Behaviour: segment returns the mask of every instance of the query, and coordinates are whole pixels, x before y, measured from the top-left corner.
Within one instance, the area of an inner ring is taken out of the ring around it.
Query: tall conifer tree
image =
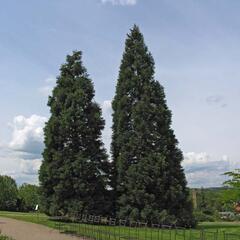
[[[101,110],[98,104],[93,100],[94,96],[94,89],[93,84],[82,64],[81,53],[76,51],[72,55],[68,55],[66,59],[66,63],[61,66],[60,71],[60,75],[57,79],[57,84],[48,102],[48,106],[50,107],[51,115],[44,130],[45,138],[45,149],[43,155],[44,160],[41,167],[39,177],[41,186],[43,207],[46,213],[50,215],[71,215],[76,213],[101,214],[106,214],[108,203],[106,197],[106,187],[108,183],[108,171],[109,169],[106,152],[101,139],[101,132],[104,127],[104,121],[101,115]]]
[[[185,175],[181,165],[183,158],[182,153],[178,147],[178,142],[171,127],[171,113],[167,106],[163,87],[154,78],[154,61],[152,56],[144,42],[144,39],[137,26],[134,26],[130,33],[127,37],[126,41],[117,84],[115,97],[112,103],[113,113],[113,128],[112,143],[111,147],[113,160],[113,186],[115,191],[117,210],[117,215],[121,218],[126,218],[146,220],[154,222],[176,222],[181,225],[193,223],[191,203],[188,199],[189,195],[186,185]]]

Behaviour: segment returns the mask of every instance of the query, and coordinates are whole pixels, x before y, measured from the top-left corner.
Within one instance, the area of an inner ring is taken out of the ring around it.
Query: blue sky
[[[188,180],[189,186],[199,187],[204,186],[220,186],[225,179],[221,174],[227,170],[239,167],[240,159],[239,145],[240,139],[240,112],[238,104],[240,99],[240,47],[240,18],[239,14],[240,2],[236,0],[174,0],[46,0],[38,1],[22,0],[10,0],[1,2],[0,15],[0,125],[0,174],[9,174],[19,182],[37,182],[37,171],[41,163],[42,139],[42,128],[49,115],[49,110],[46,105],[47,97],[55,83],[60,65],[65,61],[65,56],[73,50],[83,50],[83,61],[95,85],[96,99],[103,108],[103,114],[107,124],[102,137],[108,148],[111,135],[111,100],[113,96],[126,35],[134,23],[138,24],[145,37],[145,40],[156,62],[156,78],[165,88],[168,104],[173,114],[173,127],[185,157],[183,164]]]

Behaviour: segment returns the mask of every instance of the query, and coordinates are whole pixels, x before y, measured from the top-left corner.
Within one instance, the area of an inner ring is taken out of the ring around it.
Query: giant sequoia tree
[[[155,222],[177,221],[178,224],[192,224],[192,211],[191,204],[188,199],[189,195],[183,170],[181,164],[183,157],[182,153],[178,147],[178,142],[171,127],[171,113],[167,106],[163,87],[154,78],[154,62],[153,58],[144,42],[144,39],[137,26],[134,26],[126,40],[125,50],[121,64],[118,81],[116,89],[116,94],[112,103],[113,111],[113,131],[112,142],[113,172],[113,186],[115,191],[117,210],[117,215],[122,218],[128,217],[134,219],[149,220]]]
[[[98,104],[93,101],[94,95],[94,88],[85,68],[83,67],[81,59],[81,52],[73,52],[73,54],[67,56],[66,63],[61,66],[60,75],[57,80],[57,84],[48,102],[48,106],[50,107],[51,115],[44,130],[45,138],[45,149],[43,155],[44,160],[41,167],[39,177],[41,186],[42,198],[42,204],[45,212],[51,215],[68,215],[76,213],[104,214],[107,209],[108,204],[106,201],[106,187],[108,183],[108,169],[109,169],[106,152],[101,139],[101,132],[104,127],[104,121],[101,115],[101,110]]]

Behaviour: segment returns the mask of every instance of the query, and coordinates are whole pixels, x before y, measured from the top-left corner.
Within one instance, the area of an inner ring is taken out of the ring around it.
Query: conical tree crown
[[[185,210],[188,222],[191,217],[191,209],[186,210],[188,202],[188,194],[185,177],[181,164],[183,158],[182,153],[177,146],[178,143],[171,127],[171,113],[167,106],[163,87],[154,78],[154,61],[150,52],[144,42],[144,39],[137,26],[134,26],[127,38],[125,46],[125,50],[121,64],[120,69],[116,92],[112,105],[113,109],[113,126],[112,151],[115,181],[113,185],[115,189],[117,198],[118,214],[121,217],[129,217],[135,219],[140,219],[156,221],[167,221],[167,217],[181,222],[185,221],[180,217]]]
[[[108,165],[107,156],[101,138],[101,132],[104,127],[104,121],[101,115],[101,110],[98,104],[93,100],[94,96],[94,90],[93,85],[81,61],[81,52],[73,52],[73,54],[68,56],[66,63],[62,65],[58,79],[52,95],[49,99],[48,106],[50,106],[51,116],[45,127],[45,149],[43,155],[44,159],[40,171],[40,179],[42,190],[43,200],[45,211],[49,214],[73,214],[73,212],[96,213],[101,213],[105,211],[107,205],[105,202],[106,186],[108,183]]]

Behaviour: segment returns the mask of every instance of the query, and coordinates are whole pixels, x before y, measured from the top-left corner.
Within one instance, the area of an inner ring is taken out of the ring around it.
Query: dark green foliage
[[[115,191],[117,206],[117,215],[122,218],[130,217],[131,219],[147,220],[155,222],[170,222],[180,224],[193,224],[191,200],[190,202],[184,172],[180,164],[183,159],[182,153],[177,146],[178,142],[171,127],[171,113],[167,106],[163,87],[154,78],[154,61],[144,42],[143,36],[140,32],[138,27],[134,26],[127,38],[116,89],[116,94],[112,103],[113,111],[113,134],[112,138],[113,176],[112,184]]]
[[[81,52],[73,52],[73,54],[67,56],[66,63],[62,65],[60,75],[57,80],[57,85],[54,89],[52,95],[49,99],[48,105],[51,111],[51,116],[44,129],[45,137],[45,149],[43,155],[44,159],[40,171],[39,179],[41,184],[43,208],[45,212],[51,215],[71,215],[76,213],[101,214],[107,212],[108,204],[106,197],[106,189],[108,182],[108,174],[109,164],[107,160],[107,156],[101,138],[101,132],[104,127],[104,121],[101,115],[101,110],[98,104],[93,100],[94,96],[94,88],[85,68],[83,67],[81,59]]]
[[[223,210],[228,211],[234,211],[234,205],[239,202],[240,197],[240,193],[239,189],[233,188],[226,188],[228,189],[224,189],[226,190],[222,192],[222,197],[221,195],[223,204],[222,207],[223,205]]]
[[[20,210],[23,211],[32,211],[35,209],[36,205],[38,205],[40,204],[39,187],[35,185],[27,184],[25,183],[19,187],[18,193],[20,202],[21,202],[20,206]]]
[[[225,175],[229,177],[229,180],[225,181],[224,184],[227,188],[223,195],[223,198],[225,202],[225,207],[232,210],[233,209],[233,205],[237,203],[240,203],[240,169],[235,169],[234,171],[230,172],[226,172]]]
[[[230,178],[230,179],[224,182],[224,185],[235,189],[239,191],[239,195],[238,200],[240,200],[240,169],[236,169],[236,170],[231,172],[227,172],[224,174]]]
[[[195,210],[194,208],[194,214],[196,218],[199,222],[206,221],[213,221],[220,220],[221,216],[219,213],[222,212],[232,212],[234,216],[234,207],[236,202],[237,202],[239,195],[239,191],[233,188],[225,187],[220,187],[218,188],[207,188],[195,189],[197,201],[197,206]]]
[[[12,211],[16,209],[18,197],[18,191],[17,186],[15,180],[8,176],[1,176],[0,174],[0,210],[8,210]]]
[[[214,221],[218,219],[219,219],[219,217],[218,212],[222,210],[221,200],[220,195],[220,191],[213,190],[209,189],[205,189],[201,188],[203,189],[196,189],[197,205],[196,210],[195,208],[194,214],[196,218],[199,222],[208,221]]]

